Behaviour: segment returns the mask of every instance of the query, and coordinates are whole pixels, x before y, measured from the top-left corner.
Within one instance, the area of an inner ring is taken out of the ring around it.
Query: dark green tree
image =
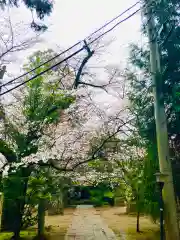
[[[179,93],[180,82],[179,77],[180,55],[180,42],[179,37],[180,29],[179,24],[180,16],[179,12],[180,2],[175,0],[171,0],[169,1],[157,1],[152,4],[152,15],[156,20],[156,29],[157,35],[155,36],[158,40],[160,49],[161,57],[162,83],[164,94],[164,100],[168,126],[168,130],[170,151],[170,155],[172,163],[176,194],[179,195],[180,191],[178,184],[179,180],[179,157],[180,135],[180,128]],[[127,70],[126,75],[129,85],[128,96],[131,104],[130,111],[135,118],[134,125],[138,131],[139,136],[143,139],[145,148],[147,149],[147,155],[145,163],[146,175],[145,181],[150,184],[144,185],[149,188],[145,192],[147,198],[151,203],[149,211],[154,212],[154,206],[157,205],[157,198],[155,194],[156,185],[154,173],[158,171],[157,145],[156,140],[156,132],[154,114],[154,110],[152,94],[152,86],[150,74],[149,57],[149,49],[145,46],[132,45],[131,48],[130,59],[131,67]],[[142,27],[142,31],[146,36],[146,22]],[[134,66],[136,69],[134,72]]]

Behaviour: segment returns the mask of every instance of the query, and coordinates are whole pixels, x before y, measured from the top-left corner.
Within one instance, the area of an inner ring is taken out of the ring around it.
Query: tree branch
[[[78,86],[80,81],[80,78],[82,74],[83,69],[91,57],[93,56],[94,52],[95,51],[90,51],[90,49],[86,47],[88,54],[83,60],[79,69],[76,76],[74,84],[74,88],[77,89]]]
[[[79,80],[78,85],[82,84],[80,85],[92,86],[90,87],[100,88],[106,91],[106,92],[108,91],[104,88],[108,86],[108,84],[102,85],[95,85],[91,83],[87,83],[82,81],[80,81]]]

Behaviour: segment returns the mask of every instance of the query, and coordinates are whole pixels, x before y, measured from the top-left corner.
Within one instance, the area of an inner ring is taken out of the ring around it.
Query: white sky
[[[54,25],[49,29],[50,33],[48,37],[51,38],[51,32],[55,38],[51,39],[52,42],[62,44],[67,46],[72,44],[77,41],[82,39],[109,20],[118,15],[130,6],[136,2],[136,0],[112,0],[114,1],[94,0],[88,1],[82,0],[78,0],[74,1],[70,0],[56,0],[56,2],[52,16],[49,19],[49,23]],[[139,28],[140,21],[138,15],[131,20],[128,20],[128,22],[121,25],[120,29],[114,34],[117,34],[119,38],[120,42],[125,43],[126,40],[132,39],[133,35],[135,36]]]
[[[32,54],[33,51],[40,50],[44,50],[48,48],[55,48],[57,45],[63,49],[67,48],[80,40],[82,40],[91,33],[128,8],[136,2],[136,0],[115,0],[111,1],[99,0],[93,0],[89,1],[81,0],[55,0],[55,4],[54,9],[50,17],[46,17],[45,21],[49,27],[47,32],[43,34],[43,43],[39,43],[32,48],[26,51],[15,53],[14,54],[16,60],[6,69],[16,77],[20,74],[21,67],[28,55]],[[100,58],[100,60],[94,59],[94,64],[98,66],[102,62],[104,66],[109,64],[124,65],[126,62],[128,54],[128,47],[129,43],[134,42],[143,41],[140,32],[140,26],[141,18],[140,13],[137,14],[120,25],[103,39],[105,41],[115,40],[108,46]],[[30,23],[32,19],[31,14],[25,7],[19,7],[21,8],[11,10],[11,14],[13,22],[17,22],[21,21],[25,23]],[[123,19],[140,7],[139,5],[120,18]],[[4,79],[8,78],[6,75]]]
[[[46,18],[46,22],[48,23],[49,27],[48,31],[43,35],[44,42],[35,46],[27,51],[17,55],[18,58],[21,59],[13,70],[14,73],[19,71],[18,67],[23,60],[34,50],[49,48],[53,48],[57,45],[62,48],[66,48],[72,45],[76,42],[83,39],[92,32],[103,25],[108,21],[118,15],[126,9],[136,2],[136,0],[112,0],[114,1],[94,0],[88,1],[82,0],[78,0],[74,1],[70,0],[55,0],[55,4],[54,9],[50,17]],[[111,45],[108,48],[109,56],[105,55],[106,59],[108,58],[107,63],[113,62],[114,63],[120,63],[120,61],[124,61],[127,54],[127,47],[130,42],[135,42],[141,40],[141,37],[139,33],[140,23],[140,14],[136,14],[135,16],[120,25],[116,29],[106,36],[105,40],[115,39]],[[23,20],[23,22],[27,23],[31,21],[31,13],[23,7],[18,8],[20,9],[15,9],[11,10],[11,14],[13,22]],[[121,18],[122,19],[124,18],[134,11],[140,7],[137,6]]]

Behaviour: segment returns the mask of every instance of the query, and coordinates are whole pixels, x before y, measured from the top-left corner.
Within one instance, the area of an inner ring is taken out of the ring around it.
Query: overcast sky
[[[42,36],[44,41],[43,43],[37,45],[31,49],[27,51],[17,55],[19,59],[24,60],[27,55],[32,53],[33,49],[34,50],[49,48],[53,48],[57,45],[62,48],[68,47],[72,45],[77,41],[82,40],[92,32],[103,25],[105,23],[113,18],[118,15],[137,1],[135,0],[129,0],[123,1],[115,0],[111,1],[97,0],[86,1],[82,0],[56,0],[55,3],[54,9],[50,17],[46,18],[46,22],[49,27],[47,32]],[[141,40],[141,36],[139,31],[140,27],[140,14],[136,14],[135,16],[120,25],[114,30],[110,34],[106,35],[105,40],[115,39],[112,44],[108,47],[108,51],[109,55],[105,57],[111,62],[119,63],[120,61],[124,61],[127,56],[127,48],[130,42],[136,42]],[[31,22],[31,13],[23,7],[20,8],[11,10],[11,14],[13,22],[17,22],[22,21],[25,23]],[[123,19],[140,7],[138,4],[136,7],[129,12],[120,18]],[[15,71],[19,71],[17,65]],[[18,65],[19,67],[19,60]]]
[[[74,0],[76,1],[68,0],[56,0],[56,2],[53,13],[49,19],[49,23],[53,25],[49,30],[50,32],[48,37],[50,39],[53,33],[53,39],[51,39],[52,42],[57,43],[68,46],[79,40],[81,40],[105,23],[122,12],[136,2],[136,0],[129,0],[123,1],[115,0],[111,1],[97,0],[86,1],[82,0]],[[134,37],[137,40],[136,36],[139,29],[140,21],[139,15],[137,15],[130,20],[120,26],[118,30],[114,31],[114,35],[117,37],[120,44],[125,43]],[[138,6],[131,11],[132,12],[137,9],[140,6]]]
[[[55,0],[55,4],[54,9],[50,17],[46,17],[45,21],[49,27],[46,33],[42,34],[43,41],[26,51],[19,53],[14,53],[15,60],[12,64],[8,66],[8,72],[12,73],[15,77],[19,75],[22,65],[29,54],[36,50],[44,50],[48,48],[54,48],[58,45],[60,48],[64,49],[83,39],[110,20],[128,8],[136,2],[136,0],[128,0],[124,1],[120,0],[107,1],[103,0],[93,0],[89,1],[81,0]],[[126,62],[128,54],[128,45],[131,43],[141,42],[142,38],[140,31],[141,13],[137,14],[120,25],[103,39],[104,42],[113,40],[111,44],[106,49],[98,61],[94,58],[94,63],[98,65],[101,61],[104,66],[113,63],[122,66],[127,63]],[[19,8],[10,10],[13,23],[21,21],[26,24],[32,21],[31,13],[24,6]],[[125,15],[120,18],[123,19],[132,13],[140,7],[140,5],[138,5]]]

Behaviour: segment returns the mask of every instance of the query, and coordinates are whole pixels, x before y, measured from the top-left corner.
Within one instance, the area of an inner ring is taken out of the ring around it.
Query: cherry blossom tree
[[[4,133],[6,137],[6,142],[15,157],[13,161],[10,160],[9,155],[6,154],[6,161],[4,164],[4,176],[8,172],[12,178],[13,177],[21,179],[21,183],[19,186],[19,181],[15,181],[8,178],[4,180],[4,190],[5,198],[2,217],[2,228],[5,230],[10,230],[14,232],[15,239],[19,237],[19,235],[25,202],[25,198],[29,176],[33,170],[32,164],[22,168],[21,165],[21,159],[38,151],[38,145],[41,137],[45,135],[46,129],[49,126],[58,123],[62,111],[68,107],[75,99],[71,94],[64,92],[51,84],[51,88],[49,88],[48,81],[48,73],[42,77],[38,77],[35,81],[29,83],[24,89],[24,94],[14,104],[16,112],[16,120],[12,122],[13,116],[12,111],[8,112],[7,113],[5,108],[4,125]],[[16,217],[16,222],[11,218],[8,211],[12,211],[8,202],[10,197],[15,199],[14,214]],[[30,64],[33,63],[35,68],[39,63],[39,56],[37,52],[34,58],[30,58]],[[9,195],[9,180],[16,191],[13,195]],[[57,108],[52,110],[53,105]],[[36,71],[42,71],[43,69],[39,69]],[[48,66],[41,66],[44,68]],[[13,171],[17,169],[17,172]]]
[[[1,14],[0,21],[1,25],[0,36],[0,65],[1,67],[4,63],[6,65],[13,62],[17,61],[17,52],[20,53],[18,52],[24,51],[41,41],[40,37],[40,33],[36,33],[31,30],[31,28],[27,27],[27,25],[25,22],[14,20],[13,16],[12,16],[10,11],[6,10],[8,11],[1,12],[1,10],[0,9]]]
[[[116,85],[121,84],[120,71],[111,71],[107,72],[107,80],[104,84],[96,82],[88,85],[89,79],[83,76],[83,82],[88,83],[80,85],[77,90],[73,88],[73,81],[76,77],[70,68],[65,65],[55,68],[26,85],[16,92],[13,104],[5,110],[5,130],[6,140],[16,159],[10,162],[8,157],[3,163],[2,169],[5,176],[14,174],[23,179],[23,197],[19,202],[20,208],[17,209],[16,215],[18,216],[17,225],[13,226],[13,230],[18,237],[25,202],[24,198],[26,193],[28,179],[34,169],[38,166],[45,166],[52,167],[60,171],[72,172],[76,169],[80,169],[80,166],[94,160],[99,159],[104,144],[113,136],[120,136],[125,137],[125,129],[131,120],[127,114],[127,103],[121,103],[124,99],[119,98],[115,93]],[[43,53],[38,52],[29,59],[30,63],[25,66],[25,71],[41,64],[42,55],[44,60],[49,58],[49,56],[54,54],[51,50]],[[109,98],[104,106],[96,101],[99,94],[102,97],[112,96],[113,101],[109,104]],[[36,69],[35,73],[38,73],[49,67],[53,63],[48,63],[40,68]],[[92,146],[92,142],[100,137],[100,141]],[[92,87],[99,90],[93,92]],[[107,138],[102,139],[103,133]],[[14,187],[21,188],[14,183]],[[6,214],[4,214],[2,219],[5,219]],[[107,91],[111,89],[110,93]]]

